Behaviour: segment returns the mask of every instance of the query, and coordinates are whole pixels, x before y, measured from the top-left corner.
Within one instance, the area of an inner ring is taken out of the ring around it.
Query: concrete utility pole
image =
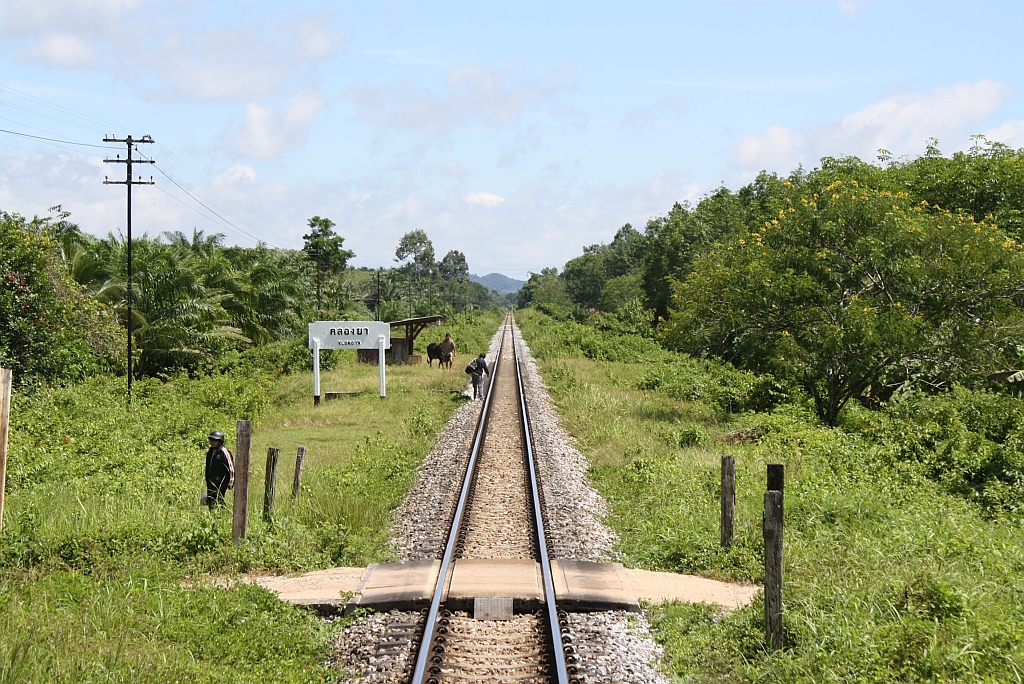
[[[132,177],[132,165],[145,163],[153,164],[155,160],[150,160],[133,158],[133,147],[138,144],[156,142],[148,134],[139,139],[134,139],[130,135],[125,138],[119,138],[109,135],[104,137],[103,141],[110,143],[127,143],[127,154],[126,159],[120,159],[119,155],[114,159],[104,159],[104,163],[126,163],[126,181],[111,181],[105,176],[104,184],[119,184],[126,185],[127,193],[127,334],[128,343],[127,374],[127,390],[129,404],[131,399],[133,368],[133,348],[132,293],[133,277],[131,221],[132,217],[131,204],[131,185],[155,185],[151,177],[149,181],[144,181],[140,175],[136,181]]]

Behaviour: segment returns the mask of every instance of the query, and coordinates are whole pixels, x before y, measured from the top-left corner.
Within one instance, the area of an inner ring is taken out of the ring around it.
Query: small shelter
[[[387,322],[392,328],[391,347],[386,361],[391,364],[404,364],[410,362],[410,357],[415,357],[413,352],[415,338],[430,324],[441,325],[445,318],[440,315],[434,315]],[[358,349],[358,362],[377,365],[377,349]],[[404,326],[404,337],[400,336],[395,328]]]

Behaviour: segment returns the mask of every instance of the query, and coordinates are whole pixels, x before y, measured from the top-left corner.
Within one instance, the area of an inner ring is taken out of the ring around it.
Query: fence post
[[[765,547],[765,570],[764,593],[765,626],[766,642],[770,650],[780,650],[783,646],[783,608],[782,585],[783,558],[784,466],[779,464],[768,464],[768,489],[764,497],[763,536]]]
[[[295,468],[293,485],[292,496],[293,498],[297,497],[300,491],[301,481],[301,474],[306,448],[305,446],[298,446],[297,451]]]
[[[784,479],[785,467],[781,464],[773,464],[769,463],[767,466],[767,491],[777,491],[784,492]]]
[[[730,546],[733,538],[734,530],[735,488],[735,457],[731,455],[722,455],[721,460],[721,501],[720,536],[721,546],[726,547]]]
[[[263,508],[263,518],[265,522],[270,522],[272,518],[272,511],[275,495],[276,473],[280,449],[275,447],[268,448],[265,476],[265,488]]]
[[[0,368],[0,530],[3,525],[4,499],[8,445],[9,423],[12,380],[12,370]]]
[[[248,495],[252,422],[246,419],[237,421],[236,428],[235,480],[234,491],[233,524],[232,536],[234,544],[240,544],[247,535],[248,511]]]

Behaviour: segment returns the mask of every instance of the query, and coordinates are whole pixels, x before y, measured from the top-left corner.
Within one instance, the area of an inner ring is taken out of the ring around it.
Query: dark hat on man
[[[209,440],[214,441],[219,441],[224,442],[225,436],[223,432],[219,430],[213,430],[209,435]]]
[[[479,353],[479,358],[484,358],[486,357],[486,353],[481,353],[480,355]]]

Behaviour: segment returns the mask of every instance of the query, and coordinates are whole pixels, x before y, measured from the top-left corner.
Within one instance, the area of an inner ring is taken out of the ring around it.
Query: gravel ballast
[[[613,560],[616,534],[601,521],[608,511],[604,501],[585,479],[589,461],[575,448],[574,440],[564,429],[529,350],[516,328],[514,332],[520,356],[527,406],[530,413],[534,449],[540,475],[545,525],[554,558],[600,561]],[[403,504],[393,513],[392,544],[400,560],[439,559],[443,553],[449,526],[467,464],[473,436],[483,401],[472,401],[457,409],[437,438],[435,446],[419,468],[419,477]],[[569,615],[569,627],[586,682],[668,682],[657,670],[662,650],[650,637],[648,626],[642,616],[614,611]],[[336,663],[345,671],[365,682],[406,682],[405,667],[409,658],[416,658],[411,647],[394,646],[395,653],[381,653],[378,644],[392,624],[403,625],[421,618],[419,613],[391,613],[366,616],[344,630],[337,639]],[[492,367],[501,338],[502,328],[492,338],[487,364]]]

